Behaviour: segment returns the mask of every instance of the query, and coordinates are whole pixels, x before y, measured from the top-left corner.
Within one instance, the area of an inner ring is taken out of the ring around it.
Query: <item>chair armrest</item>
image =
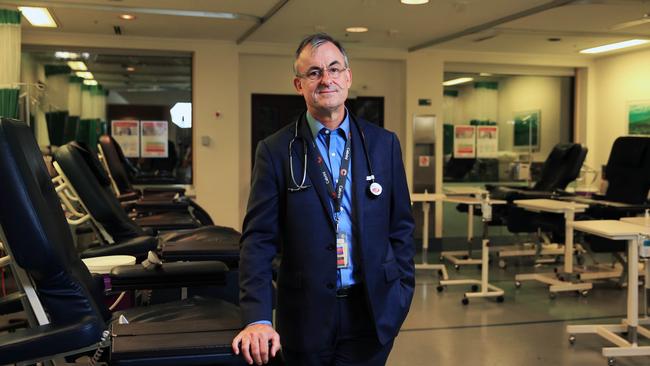
[[[155,251],[158,245],[158,241],[155,237],[149,236],[140,236],[111,245],[105,245],[89,248],[80,253],[80,258],[85,258],[114,255],[132,255],[139,259],[146,257],[148,251]]]
[[[222,262],[218,261],[203,261],[201,262],[179,262],[163,263],[158,266],[150,266],[148,269],[141,265],[118,266],[112,269],[110,274],[111,286],[114,291],[141,289],[170,288],[216,285],[226,285],[226,276],[229,270],[227,266]]]
[[[127,192],[129,193],[122,194],[117,197],[120,202],[125,202],[138,200],[140,198],[140,194],[139,194],[136,192]]]
[[[106,326],[102,320],[95,317],[87,316],[72,324],[56,325],[51,324],[28,329],[19,329],[14,332],[0,335],[0,365],[12,364],[24,361],[50,359],[57,355],[91,346],[101,340],[102,333]]]
[[[189,207],[189,203],[185,201],[172,201],[166,200],[156,201],[150,200],[144,201],[140,200],[130,205],[130,208],[139,211],[168,211],[185,210]]]

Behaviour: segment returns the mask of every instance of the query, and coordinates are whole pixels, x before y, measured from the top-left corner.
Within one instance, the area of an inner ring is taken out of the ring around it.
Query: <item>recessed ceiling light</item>
[[[88,85],[98,85],[98,82],[95,80],[89,79],[87,79],[83,81],[83,84]]]
[[[88,70],[86,64],[82,61],[68,61],[67,63],[70,68],[75,71],[86,71]]]
[[[485,76],[483,77],[493,76],[493,74],[492,73],[482,72],[478,74],[480,75],[478,76]]]
[[[29,22],[31,24],[36,27],[43,27],[56,28],[57,24],[54,19],[49,12],[47,8],[37,7],[17,7],[22,14]]]
[[[137,17],[131,14],[122,14],[118,17],[124,20],[133,20]]]
[[[418,5],[425,4],[429,2],[429,0],[400,0],[401,3],[409,5]]]
[[[347,29],[346,27],[346,32],[355,33],[361,33],[369,31],[367,27],[348,27]]]
[[[470,77],[461,77],[463,78],[458,78],[450,80],[443,82],[443,86],[451,86],[461,84],[468,82],[475,80],[474,79]]]
[[[94,79],[94,77],[92,73],[87,71],[78,71],[74,73],[76,74],[75,75],[82,78],[87,79]]]
[[[635,46],[643,44],[650,42],[649,40],[635,39],[631,40],[615,43],[605,45],[581,50],[580,53],[590,54],[601,53],[619,49]]]
[[[135,68],[132,66],[128,66],[127,68],[126,66],[126,71],[131,72],[135,71]]]

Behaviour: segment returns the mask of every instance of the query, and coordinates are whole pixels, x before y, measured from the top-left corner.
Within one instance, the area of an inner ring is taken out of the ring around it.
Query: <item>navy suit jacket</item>
[[[298,192],[289,192],[288,188],[294,186],[289,170],[289,144],[295,133],[295,122],[258,143],[247,212],[244,220],[241,244],[240,275],[240,302],[244,325],[261,320],[271,320],[273,299],[271,262],[278,251],[282,253],[282,258],[277,277],[277,302],[276,325],[284,346],[296,351],[315,351],[325,348],[328,335],[334,326],[336,303],[336,235],[329,195],[316,162],[316,155],[311,143],[312,137],[304,115],[299,119],[298,136],[292,148],[294,174],[298,183],[302,181],[304,151],[301,136],[307,144],[307,184],[312,187]],[[414,226],[409,195],[399,143],[395,134],[357,118],[357,124],[351,122],[353,185],[352,205],[355,258],[355,268],[360,274],[379,341],[384,345],[396,336],[408,312],[414,291],[414,248],[412,235]],[[376,181],[382,185],[383,193],[378,197],[370,197],[366,178],[369,174],[359,130],[363,131]]]

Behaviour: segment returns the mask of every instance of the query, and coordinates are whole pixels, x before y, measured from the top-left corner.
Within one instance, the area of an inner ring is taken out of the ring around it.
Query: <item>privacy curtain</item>
[[[19,87],[17,84],[20,79],[20,60],[21,30],[20,26],[21,16],[20,12],[6,9],[0,9],[0,45],[2,45],[2,49],[0,53],[0,117],[18,118],[18,103]]]

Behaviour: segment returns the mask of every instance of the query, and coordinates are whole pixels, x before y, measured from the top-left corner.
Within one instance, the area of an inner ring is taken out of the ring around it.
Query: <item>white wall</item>
[[[589,154],[592,158],[591,163],[598,169],[607,162],[610,150],[615,138],[627,134],[627,106],[629,102],[644,100],[650,100],[650,50],[644,50],[595,60],[595,79],[594,86],[596,99],[593,103],[595,118],[587,124],[588,136],[592,137],[593,143],[589,145]]]

